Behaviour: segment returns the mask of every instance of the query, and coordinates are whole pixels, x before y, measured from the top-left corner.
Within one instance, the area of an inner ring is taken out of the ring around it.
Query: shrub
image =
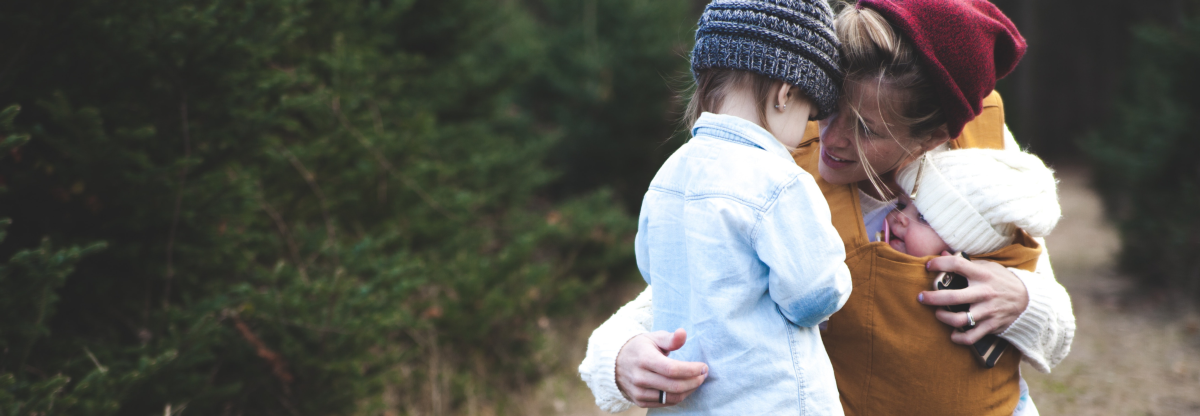
[[[522,90],[521,103],[549,125],[557,126],[562,138],[550,153],[552,165],[564,174],[554,187],[557,194],[571,194],[603,187],[611,188],[630,212],[637,212],[651,179],[661,165],[689,134],[680,130],[677,122],[683,110],[681,101],[665,99],[677,93],[671,89],[691,80],[687,59],[692,46],[696,21],[690,1],[600,0],[530,0],[530,4],[547,48],[546,60],[540,61],[535,75]]]
[[[632,276],[632,221],[603,187],[554,200],[545,193],[558,177],[546,164],[569,131],[567,120],[604,120],[610,112],[560,118],[531,105],[546,97],[538,80],[565,70],[547,55],[572,38],[559,36],[531,4],[482,0],[392,1],[253,0],[244,2],[79,0],[2,5],[0,31],[11,46],[0,81],[0,96],[24,107],[5,111],[0,216],[13,221],[0,248],[0,283],[5,353],[0,373],[0,414],[159,414],[186,408],[189,414],[343,414],[427,408],[448,412],[472,394],[503,402],[506,386],[534,381],[542,372],[530,353],[539,345],[539,318],[569,314],[603,283]],[[629,0],[629,9],[603,7],[606,25],[687,18],[687,7]],[[622,105],[645,125],[657,117],[667,123],[668,94],[647,94]],[[540,2],[546,9],[571,10],[573,1]],[[556,111],[572,112],[589,104],[565,102]]]
[[[1196,140],[1193,123],[1200,117],[1200,81],[1196,76],[1200,71],[1200,19],[1183,19],[1176,27],[1145,25],[1136,27],[1130,67],[1122,94],[1116,104],[1116,116],[1105,128],[1084,139],[1083,146],[1094,165],[1094,183],[1101,194],[1111,217],[1117,222],[1122,239],[1121,265],[1148,286],[1171,290],[1194,299],[1200,296],[1200,257],[1195,255],[1200,249],[1200,209],[1200,141]]]

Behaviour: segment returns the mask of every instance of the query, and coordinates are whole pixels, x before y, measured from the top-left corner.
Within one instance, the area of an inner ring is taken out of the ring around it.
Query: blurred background
[[[632,242],[641,197],[658,166],[686,139],[679,123],[695,20],[707,2],[695,0],[160,0],[50,0],[0,2],[0,317],[0,415],[600,414],[575,371],[591,330],[644,287],[634,265]],[[1049,376],[1024,369],[1042,414],[1200,414],[1200,321],[1194,307],[1200,286],[1200,144],[1194,126],[1200,112],[1200,1],[1153,2],[996,0],[1029,40],[1029,52],[1014,74],[1000,82],[1008,122],[1018,141],[1058,169],[1065,218],[1048,242],[1058,276],[1072,294],[1079,326],[1071,356]]]

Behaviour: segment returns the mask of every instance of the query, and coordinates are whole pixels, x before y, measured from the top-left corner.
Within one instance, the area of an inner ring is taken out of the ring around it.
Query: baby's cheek
[[[941,253],[950,251],[949,246],[945,242],[935,235],[937,243],[936,247],[932,254],[937,255],[941,255]]]
[[[939,255],[945,251],[949,251],[948,245],[934,232],[930,230],[928,238],[930,247],[930,255]]]
[[[911,237],[908,241],[911,255],[918,256],[940,255],[944,251],[948,251],[948,247],[942,239],[932,229],[928,228],[922,227],[919,233],[911,233],[914,234],[919,234],[912,237],[918,237],[916,242]]]

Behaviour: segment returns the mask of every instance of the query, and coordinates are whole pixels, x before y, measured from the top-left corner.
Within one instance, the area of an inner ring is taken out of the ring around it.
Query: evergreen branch
[[[186,183],[191,152],[187,102],[186,92],[180,103],[180,112],[184,145],[184,160],[179,172],[179,186],[174,203],[174,207],[166,250],[166,272],[162,304],[164,309],[170,308],[169,302],[174,277],[173,258],[173,250],[180,214],[183,194]]]
[[[54,294],[54,289],[53,285],[45,285],[41,287],[41,292],[37,306],[37,314],[33,326],[34,328],[42,327],[50,305],[52,301],[51,298]],[[18,366],[20,368],[26,367],[26,362],[34,346],[40,337],[36,333],[28,339],[25,347],[22,351]],[[42,249],[43,253],[48,251],[49,246],[47,241],[43,240]]]
[[[326,246],[331,248],[332,257],[335,265],[340,265],[338,254],[336,248],[336,229],[330,213],[328,200],[322,191],[315,179],[315,175],[309,171],[297,157],[284,146],[279,147],[278,151],[287,158],[292,165],[302,176],[318,199],[322,214],[326,230]]]
[[[281,355],[273,350],[263,342],[235,312],[227,310],[221,314],[231,319],[239,333],[255,350],[257,355],[270,365],[272,373],[281,383],[284,395],[276,397],[280,404],[292,415],[300,415],[290,397],[291,392],[290,387],[294,379],[288,368],[288,363]]]
[[[0,111],[0,160],[4,159],[7,154],[14,152],[21,146],[29,142],[30,135],[16,132],[16,128],[13,125],[14,119],[21,109],[19,105],[14,104],[7,107]]]
[[[368,107],[370,110],[372,117],[374,130],[377,135],[383,135],[383,123],[381,113],[377,104],[373,101],[368,101]]]
[[[560,281],[568,276],[573,268],[578,256],[582,250],[581,246],[570,251],[567,257],[557,268],[553,275],[552,281]]]
[[[354,331],[336,327],[312,325],[284,318],[276,318],[264,316],[259,316],[255,318],[260,321],[276,323],[313,332],[320,336],[327,334],[350,335],[366,335],[374,332],[371,331]]]
[[[283,218],[265,199],[261,182],[256,180],[255,183],[258,191],[255,196],[261,208],[271,218],[284,242],[288,249],[288,253],[295,264],[302,280],[307,284],[309,282],[305,266],[301,259],[298,246],[293,238],[287,225]]]
[[[389,173],[397,178],[412,190],[422,199],[433,208],[445,216],[450,219],[457,219],[457,217],[446,210],[439,204],[422,188],[412,179],[395,169],[382,153],[372,146],[365,136],[351,125],[346,117],[340,110],[340,102],[339,97],[335,96],[332,101],[331,108],[342,126],[348,130],[359,142],[359,143],[371,153],[379,164]],[[381,131],[381,125],[376,125],[377,129]]]
[[[280,145],[279,152],[285,156],[296,170],[300,173],[318,199],[325,225],[327,238],[325,243],[325,247],[329,248],[335,266],[340,266],[336,236],[336,230],[330,213],[328,200],[315,180],[315,175],[309,171],[299,159],[283,145]],[[311,265],[319,255],[320,251],[313,251],[306,264]],[[337,293],[333,291],[329,304],[331,308],[336,302]],[[340,273],[334,273],[335,282]],[[328,319],[329,315],[328,313],[325,318]]]
[[[256,350],[256,354],[270,365],[274,376],[280,381],[286,394],[290,394],[290,385],[295,379],[288,369],[288,363],[284,360],[282,356],[267,346],[236,314],[230,313],[229,317],[233,322],[235,327],[243,338]]]
[[[97,368],[101,373],[107,373],[108,368],[102,365],[98,360],[94,354],[85,346],[83,348],[85,352]]]
[[[383,123],[381,114],[378,106],[373,100],[369,100],[367,103],[371,113],[376,136],[383,134]],[[384,207],[387,201],[388,181],[387,174],[382,174],[380,177],[377,189],[377,200],[379,203],[380,208]]]

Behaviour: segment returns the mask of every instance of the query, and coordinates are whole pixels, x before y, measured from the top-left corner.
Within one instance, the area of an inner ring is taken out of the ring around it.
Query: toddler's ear
[[[785,82],[777,81],[774,83],[775,93],[774,107],[781,112],[784,111],[783,105],[791,104],[792,86]]]

